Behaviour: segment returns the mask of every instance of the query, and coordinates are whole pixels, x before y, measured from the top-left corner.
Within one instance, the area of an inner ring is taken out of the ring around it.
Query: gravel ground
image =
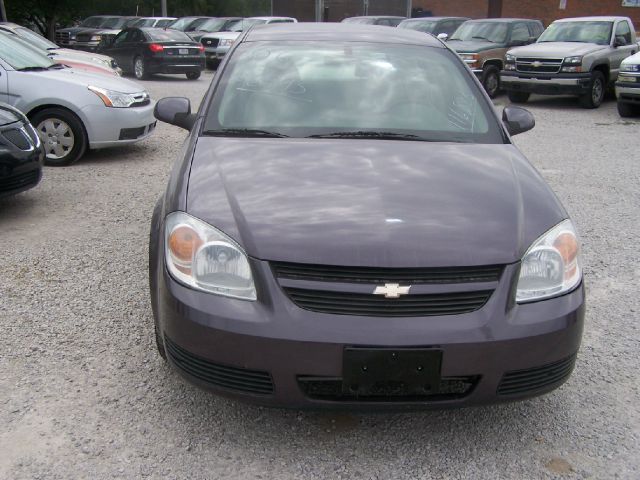
[[[639,232],[639,121],[621,121],[611,99],[597,111],[583,111],[572,98],[535,98],[528,104],[538,120],[537,129],[517,137],[517,143],[551,184],[572,215],[582,235],[588,294],[586,331],[576,370],[567,384],[551,394],[525,402],[482,408],[406,414],[357,414],[280,411],[244,405],[210,395],[184,383],[156,356],[146,275],[148,226],[154,202],[164,189],[169,170],[186,134],[177,128],[161,124],[152,138],[131,147],[94,152],[71,168],[47,168],[40,187],[0,202],[0,326],[3,338],[0,365],[0,479],[137,478],[359,478],[374,479],[513,478],[639,478],[640,394],[638,263]],[[145,82],[153,97],[188,95],[196,107],[212,77],[209,73],[196,82],[167,77]]]

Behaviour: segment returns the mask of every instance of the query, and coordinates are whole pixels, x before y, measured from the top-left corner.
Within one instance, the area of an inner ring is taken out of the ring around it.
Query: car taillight
[[[152,52],[157,53],[161,52],[165,49],[164,48],[162,45],[154,43],[153,43],[149,45],[149,48]]]
[[[205,50],[204,45],[200,44],[198,47],[200,53],[203,53]]]

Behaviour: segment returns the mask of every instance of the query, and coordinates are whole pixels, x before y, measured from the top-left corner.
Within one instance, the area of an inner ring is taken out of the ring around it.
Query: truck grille
[[[217,47],[219,43],[219,39],[215,38],[205,38],[203,39],[202,40],[202,45],[209,48],[215,48]]]
[[[531,73],[550,73],[552,74],[559,73],[562,66],[563,58],[557,59],[535,58],[519,57],[516,60],[516,69],[518,72]]]
[[[55,37],[57,45],[58,44],[68,44],[70,39],[70,33],[68,32],[56,32]]]
[[[326,314],[377,317],[416,317],[465,314],[482,308],[491,296],[497,285],[503,270],[501,266],[458,267],[446,268],[383,268],[316,265],[273,262],[271,267],[283,291],[294,304],[303,309]],[[423,287],[419,293],[410,292],[396,298],[374,294],[376,288],[384,285],[392,289],[391,283],[404,286],[433,285],[432,289]],[[449,291],[444,285],[453,285]]]
[[[92,33],[81,33],[76,35],[76,40],[78,43],[82,42],[84,42],[82,43],[91,41]]]

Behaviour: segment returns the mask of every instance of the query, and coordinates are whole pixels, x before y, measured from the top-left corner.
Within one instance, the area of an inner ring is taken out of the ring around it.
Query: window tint
[[[113,44],[114,48],[120,46],[125,43],[131,41],[132,35],[133,30],[125,30],[121,32],[115,37]]]
[[[631,31],[627,21],[620,21],[616,27],[615,36],[618,37],[624,37],[626,44],[631,44],[632,39],[631,36]]]
[[[167,41],[190,42],[194,41],[187,35],[183,32],[176,30],[150,29],[146,31],[146,35],[153,41]]]
[[[391,26],[391,21],[388,19],[380,19],[377,21],[377,25],[390,26]]]
[[[513,26],[511,37],[511,42],[521,42],[525,41],[528,42],[530,37],[529,29],[528,29],[526,24],[522,23],[518,23]]]
[[[574,42],[595,43],[601,45],[608,45],[610,41],[613,27],[613,23],[605,21],[558,21],[551,24],[540,37],[538,42]]]
[[[434,32],[435,28],[436,28],[437,22],[431,21],[424,21],[418,20],[420,21],[411,20],[413,21],[406,21],[399,24],[398,28],[408,29],[418,31],[425,33],[430,33]],[[440,31],[436,32],[440,34]]]
[[[278,23],[293,23],[293,20],[291,19],[273,19],[275,20],[271,20],[267,23],[271,24]]]
[[[489,102],[485,101],[471,75],[451,51],[442,49],[405,45],[323,42],[300,42],[284,45],[274,42],[253,42],[240,45],[230,59],[206,113],[205,130],[213,133],[227,128],[267,130],[298,138],[349,131],[391,132],[402,135],[415,135],[418,139],[453,142],[504,143]]]
[[[506,42],[508,30],[508,24],[503,22],[477,22],[466,22],[460,26],[452,37],[451,40],[476,41],[489,41],[495,43],[501,43]]]
[[[452,21],[445,21],[440,23],[433,33],[436,34],[444,33],[448,35],[451,35],[456,29],[458,25],[458,22]]]

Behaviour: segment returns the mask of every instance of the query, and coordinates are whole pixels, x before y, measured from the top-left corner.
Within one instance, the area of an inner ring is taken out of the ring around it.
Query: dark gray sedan
[[[507,107],[500,120],[481,86],[457,55],[436,39],[417,32],[356,25],[304,24],[256,27],[240,36],[218,71],[198,113],[191,113],[187,98],[165,98],[156,105],[156,118],[190,130],[190,135],[153,214],[150,241],[150,285],[158,350],[190,382],[218,393],[268,405],[293,407],[418,408],[471,405],[526,398],[553,390],[570,377],[581,341],[585,301],[578,241],[573,224],[548,186],[510,139],[534,126],[532,114],[518,107]]]

